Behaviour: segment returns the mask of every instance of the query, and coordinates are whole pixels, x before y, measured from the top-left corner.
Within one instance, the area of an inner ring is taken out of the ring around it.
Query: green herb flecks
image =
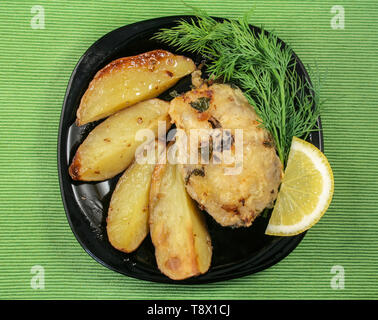
[[[201,113],[205,111],[209,108],[210,102],[211,99],[207,97],[201,97],[196,100],[197,101],[190,102],[191,107],[192,107]]]
[[[315,128],[320,112],[319,89],[300,77],[296,71],[296,62],[293,58],[293,51],[288,45],[284,46],[275,35],[264,31],[256,33],[251,29],[248,23],[248,15],[236,20],[225,20],[220,22],[212,18],[203,11],[195,9],[196,18],[189,21],[181,20],[175,27],[160,30],[154,37],[156,39],[176,47],[181,50],[203,54],[207,61],[206,66],[211,78],[233,83],[241,89],[259,117],[262,124],[272,135],[277,152],[283,164],[286,165],[287,159],[293,136],[304,138]],[[201,104],[192,104],[193,107],[202,110]]]

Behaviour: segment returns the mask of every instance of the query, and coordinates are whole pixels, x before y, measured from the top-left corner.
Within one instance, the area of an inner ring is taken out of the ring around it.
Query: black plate
[[[107,34],[91,46],[80,59],[73,72],[68,85],[61,115],[58,146],[58,165],[61,193],[69,224],[78,241],[89,255],[105,266],[122,274],[144,280],[167,283],[204,283],[236,278],[261,271],[277,263],[289,254],[303,238],[305,233],[291,237],[275,237],[264,235],[265,229],[269,219],[262,217],[257,218],[251,227],[235,229],[221,227],[209,215],[205,214],[213,244],[213,257],[210,270],[204,275],[181,281],[170,280],[158,270],[155,259],[153,246],[149,235],[135,252],[128,254],[118,251],[111,246],[107,238],[105,221],[111,194],[120,176],[102,182],[84,183],[72,181],[68,173],[68,166],[78,146],[98,122],[79,127],[74,124],[77,110],[82,96],[96,72],[112,60],[126,56],[130,56],[160,48],[191,57],[197,64],[204,58],[181,51],[149,39],[159,28],[175,26],[177,19],[190,19],[190,16],[172,16],[143,21],[122,27]],[[308,140],[322,150],[323,146],[321,130],[312,133]],[[295,54],[292,58],[297,60],[297,73],[309,82],[308,72]],[[174,89],[180,92],[189,89],[189,78],[179,82]],[[166,93],[161,98],[170,99]],[[259,28],[251,26],[258,33]],[[319,129],[321,124],[319,119]]]

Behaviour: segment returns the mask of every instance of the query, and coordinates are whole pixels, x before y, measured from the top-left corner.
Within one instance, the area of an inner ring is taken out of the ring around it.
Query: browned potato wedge
[[[152,175],[155,165],[153,161],[141,165],[136,159],[132,165],[131,164],[118,181],[114,191],[113,192],[108,211],[107,222],[107,232],[108,238],[113,247],[121,251],[129,253],[137,249],[148,233],[149,229],[149,225],[148,221],[149,215],[149,194]],[[155,156],[157,156],[158,148],[158,143],[160,143],[161,149],[165,149],[163,142],[155,141]]]
[[[113,247],[124,252],[131,252],[137,249],[148,233],[149,229],[148,222],[148,209],[150,185],[154,165],[150,164],[139,164],[135,161],[124,173],[118,182],[112,196],[108,212],[107,223],[107,230],[108,238]]]
[[[179,280],[205,273],[210,267],[212,252],[211,240],[203,216],[185,190],[184,182],[177,165],[168,164],[156,165],[153,175],[150,193],[150,230],[151,238],[155,248],[155,254],[158,266],[162,273],[174,280]]]
[[[165,101],[157,99],[152,99],[138,103],[131,107],[121,111],[111,116],[92,130],[84,141],[79,147],[68,170],[73,180],[88,181],[99,181],[111,178],[123,171],[130,165],[134,158],[137,147],[146,141],[136,141],[135,135],[140,129],[151,129],[156,138],[158,131],[158,121],[164,121],[167,129],[170,127],[168,112],[169,103]]]
[[[111,62],[97,73],[83,96],[77,114],[76,125],[82,125],[108,116],[124,108],[144,100],[156,97],[161,93],[175,84],[178,80],[194,71],[196,67],[193,61],[187,57],[175,55],[167,51],[161,50],[155,50],[135,56],[121,58]]]

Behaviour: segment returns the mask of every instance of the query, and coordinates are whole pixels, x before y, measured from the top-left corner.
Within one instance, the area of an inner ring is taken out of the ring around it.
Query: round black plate
[[[305,233],[291,237],[275,237],[264,235],[265,229],[269,219],[262,217],[257,218],[251,227],[235,229],[222,227],[215,222],[209,215],[205,213],[213,245],[213,256],[210,270],[204,275],[181,281],[172,281],[158,270],[155,259],[153,246],[149,235],[137,250],[129,255],[113,248],[108,241],[105,222],[111,194],[120,176],[102,182],[90,183],[75,182],[69,176],[68,167],[78,146],[98,122],[79,127],[74,124],[77,110],[82,96],[96,72],[112,60],[122,57],[134,55],[159,48],[191,57],[196,63],[202,62],[202,57],[179,51],[172,47],[150,40],[153,34],[160,28],[174,26],[178,19],[189,19],[194,17],[188,16],[172,16],[143,21],[122,27],[107,34],[91,46],[80,59],[73,72],[68,85],[62,109],[59,131],[58,152],[58,165],[61,193],[69,224],[78,241],[89,255],[105,266],[122,274],[144,280],[167,283],[205,283],[235,278],[258,272],[275,264],[288,255],[301,241]],[[323,151],[321,130],[312,133],[308,140]],[[310,82],[307,72],[296,55],[292,58],[297,60],[297,73]],[[190,79],[185,78],[174,87],[178,92],[189,89]],[[163,94],[160,98],[169,99],[169,95]],[[256,27],[251,26],[257,32],[261,31]],[[319,119],[319,129],[321,124]]]

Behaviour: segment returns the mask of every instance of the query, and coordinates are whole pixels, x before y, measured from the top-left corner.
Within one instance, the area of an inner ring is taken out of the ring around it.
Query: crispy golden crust
[[[72,179],[76,181],[79,181],[80,179],[80,166],[81,168],[80,157],[78,153],[74,156],[74,157],[70,166],[69,167],[69,173]]]
[[[161,184],[162,178],[164,174],[166,167],[166,165],[162,164],[157,164],[154,169],[152,176],[151,183],[149,199],[149,208],[150,212],[156,205],[156,204],[160,197],[160,192],[159,192]]]
[[[276,198],[282,177],[282,165],[275,151],[272,139],[267,130],[261,127],[258,117],[240,90],[236,90],[225,84],[215,84],[210,86],[204,84],[199,87],[171,101],[169,112],[172,120],[178,128],[184,129],[187,136],[191,136],[191,129],[216,129],[221,130],[226,129],[231,130],[233,136],[238,129],[243,129],[243,138],[242,147],[243,157],[240,174],[226,175],[225,171],[236,164],[228,165],[224,163],[214,163],[215,152],[211,156],[209,163],[189,164],[180,165],[182,175],[186,183],[186,189],[192,198],[198,202],[201,208],[205,209],[217,222],[224,226],[250,226],[255,219],[266,207],[270,207]],[[193,103],[203,97],[210,99],[208,109],[202,112],[193,107]],[[233,156],[236,152],[236,148],[233,142],[230,148]]]
[[[97,72],[93,80],[97,80],[101,78],[118,69],[133,67],[144,67],[148,68],[150,72],[154,71],[155,65],[160,62],[170,57],[173,57],[173,54],[167,51],[163,50],[154,50],[148,52],[133,56],[120,58],[113,61]],[[169,76],[171,77],[174,75],[170,72]],[[172,59],[172,64],[174,63]]]

